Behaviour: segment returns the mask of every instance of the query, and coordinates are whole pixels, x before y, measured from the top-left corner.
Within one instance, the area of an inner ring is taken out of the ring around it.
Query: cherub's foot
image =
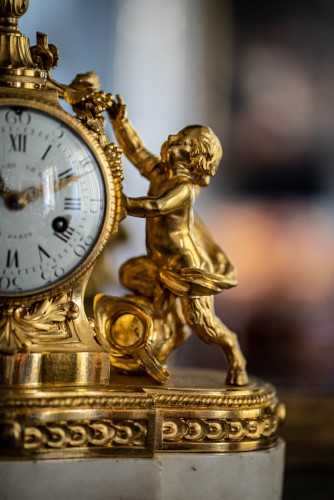
[[[230,385],[241,386],[247,385],[249,381],[249,379],[245,368],[241,368],[239,367],[233,368],[231,367],[228,371],[226,379],[226,384]]]

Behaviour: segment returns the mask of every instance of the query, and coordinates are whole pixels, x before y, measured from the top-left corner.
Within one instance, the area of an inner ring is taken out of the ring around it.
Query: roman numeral
[[[27,135],[23,134],[19,134],[13,135],[15,134],[10,134],[11,148],[9,152],[21,152],[25,153],[26,151],[27,139]]]
[[[50,258],[50,256],[46,250],[42,247],[39,245],[38,244],[38,249],[40,261],[44,261],[43,260],[44,257],[49,258]]]
[[[73,169],[71,168],[68,169],[62,172],[58,175],[58,178],[61,180],[69,178],[75,176],[75,173]]]
[[[74,228],[70,227],[69,227],[63,232],[54,232],[53,234],[67,244],[75,230]]]
[[[52,145],[49,145],[41,158],[41,160],[44,160],[48,154],[50,150],[52,147]]]
[[[65,198],[64,201],[64,209],[67,210],[81,210],[81,199],[79,198]]]
[[[7,257],[6,266],[8,268],[12,267],[14,265],[17,269],[19,266],[18,252],[16,249],[12,254],[12,250],[9,249],[7,253]]]

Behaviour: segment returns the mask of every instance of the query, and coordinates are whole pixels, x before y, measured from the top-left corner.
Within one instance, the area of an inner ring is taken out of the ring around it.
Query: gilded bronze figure
[[[128,215],[146,218],[146,235],[147,255],[132,259],[124,264],[120,273],[122,283],[135,293],[134,300],[153,316],[154,328],[152,350],[158,361],[163,364],[172,350],[183,342],[188,335],[187,324],[205,343],[215,343],[224,350],[229,366],[226,382],[232,385],[245,385],[248,381],[244,358],[241,352],[236,335],[221,322],[214,312],[213,295],[237,284],[233,266],[226,255],[214,241],[203,224],[193,212],[196,191],[209,184],[211,177],[215,175],[222,156],[222,150],[219,140],[209,127],[195,125],[186,127],[175,135],[170,135],[161,148],[160,158],[147,151],[126,115],[126,109],[121,97],[109,113],[117,139],[127,157],[150,182],[148,196],[136,198],[123,197],[124,206]],[[166,336],[166,320],[170,330]]]

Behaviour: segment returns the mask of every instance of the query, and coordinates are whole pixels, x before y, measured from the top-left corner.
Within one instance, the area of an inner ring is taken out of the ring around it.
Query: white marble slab
[[[108,458],[83,460],[25,461],[0,461],[0,500],[162,500],[280,500],[282,495],[285,444],[281,439],[274,448],[253,452],[214,454],[166,453],[158,455],[153,459]]]

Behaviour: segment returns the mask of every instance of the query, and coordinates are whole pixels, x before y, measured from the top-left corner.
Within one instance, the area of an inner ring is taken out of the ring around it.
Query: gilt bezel
[[[89,130],[75,118],[62,109],[58,102],[53,99],[47,100],[44,94],[41,99],[35,95],[31,97],[32,91],[22,89],[19,96],[5,95],[0,95],[0,107],[13,106],[18,106],[42,112],[51,116],[67,126],[78,136],[82,139],[91,152],[97,163],[101,172],[105,190],[105,196],[106,204],[103,224],[99,235],[94,245],[80,264],[74,270],[69,272],[65,277],[57,282],[36,290],[7,294],[0,291],[0,304],[12,305],[27,304],[35,302],[62,292],[67,292],[72,289],[80,278],[89,271],[104,247],[112,231],[115,231],[116,220],[117,192],[115,188],[115,181],[105,154],[97,141]]]

